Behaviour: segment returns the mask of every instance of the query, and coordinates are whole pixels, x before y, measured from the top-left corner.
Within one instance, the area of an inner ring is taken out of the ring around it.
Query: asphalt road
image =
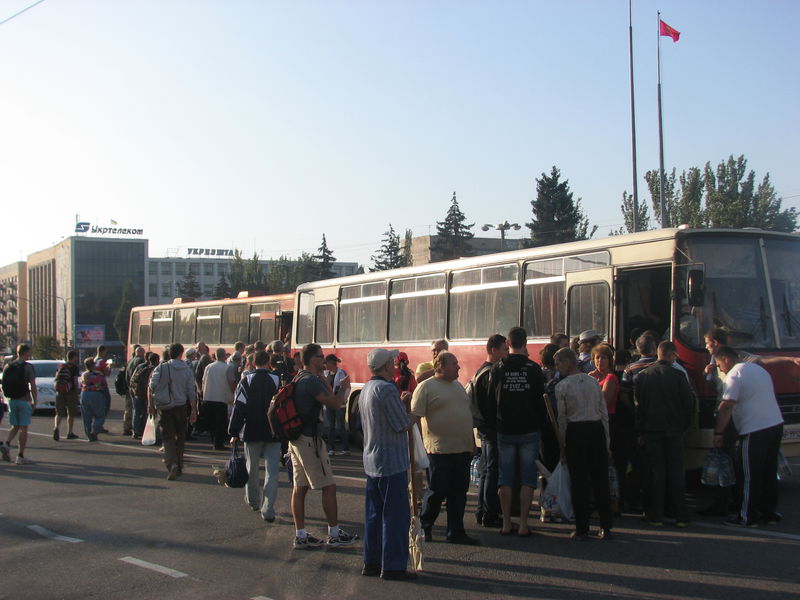
[[[527,539],[500,537],[495,531],[476,527],[472,518],[476,497],[469,496],[467,531],[482,540],[482,547],[463,547],[436,541],[425,546],[425,571],[415,583],[388,582],[360,576],[361,546],[295,552],[291,546],[294,530],[288,510],[289,489],[285,472],[281,473],[278,519],[268,525],[244,503],[243,491],[220,487],[211,476],[211,465],[224,463],[227,454],[211,451],[208,442],[189,442],[185,473],[178,481],[169,482],[158,452],[121,436],[120,412],[115,411],[107,426],[116,434],[102,436],[101,442],[67,441],[53,442],[51,416],[35,416],[27,456],[35,463],[21,467],[0,461],[0,599],[47,598],[82,599],[88,598],[255,599],[362,598],[407,599],[410,594],[459,599],[496,597],[555,598],[661,598],[781,599],[800,596],[800,461],[794,459],[795,475],[782,483],[781,508],[785,517],[782,525],[745,530],[726,527],[718,520],[697,520],[688,530],[647,528],[635,516],[623,516],[615,525],[616,540],[581,543],[569,540],[570,525],[535,523],[535,535]],[[363,520],[363,477],[359,456],[335,457],[341,526],[361,533]],[[322,535],[325,531],[318,492],[309,493],[307,529]],[[436,526],[433,537],[441,541],[444,531]],[[8,423],[4,421],[1,435],[5,439]]]

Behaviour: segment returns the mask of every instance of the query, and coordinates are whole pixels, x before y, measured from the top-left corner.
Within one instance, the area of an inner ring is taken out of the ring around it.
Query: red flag
[[[670,37],[673,39],[673,42],[677,42],[680,36],[680,32],[666,24],[663,20],[659,20],[660,24],[660,35]]]

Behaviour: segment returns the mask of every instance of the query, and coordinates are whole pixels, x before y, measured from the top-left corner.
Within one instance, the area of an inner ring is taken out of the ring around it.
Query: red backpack
[[[57,393],[65,394],[70,392],[73,388],[73,380],[71,370],[67,363],[62,363],[57,370],[54,380],[54,388]]]
[[[296,376],[287,384],[281,387],[273,398],[268,409],[268,420],[274,436],[286,441],[296,441],[302,433],[303,425],[302,419],[296,408],[294,397],[295,386],[301,377]]]

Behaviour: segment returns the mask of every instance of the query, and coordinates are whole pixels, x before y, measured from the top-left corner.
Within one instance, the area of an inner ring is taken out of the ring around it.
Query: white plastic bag
[[[563,518],[569,520],[574,520],[574,515],[571,497],[570,480],[567,464],[559,463],[553,471],[543,495],[542,500],[545,509],[549,512],[555,515],[559,515]]]
[[[157,417],[153,416],[148,417],[141,441],[142,445],[149,446],[156,444],[156,418]]]
[[[413,439],[413,447],[415,468],[416,472],[428,470],[429,466],[429,459],[424,447],[419,427],[416,425],[412,425]]]

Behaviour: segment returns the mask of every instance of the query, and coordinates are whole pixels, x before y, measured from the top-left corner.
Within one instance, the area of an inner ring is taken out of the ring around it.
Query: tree
[[[620,229],[611,231],[611,235],[620,235],[634,232],[634,225],[633,216],[634,212],[633,205],[633,196],[623,190],[623,199],[620,207],[624,220],[624,224]],[[638,205],[638,221],[636,231],[646,231],[651,229],[649,212],[646,203],[643,202]]]
[[[593,235],[597,229],[596,224],[588,234],[589,222],[582,211],[580,198],[573,201],[573,195],[569,188],[568,180],[560,181],[560,171],[553,165],[550,175],[543,173],[540,179],[536,179],[537,187],[537,198],[531,201],[533,217],[532,221],[525,224],[531,231],[531,240],[530,245],[535,247],[587,239]]]
[[[137,303],[135,289],[131,280],[126,280],[123,286],[121,300],[114,316],[113,325],[119,339],[123,344],[127,344],[128,337],[129,319],[131,310]]]
[[[437,222],[437,236],[432,248],[432,254],[436,254],[438,260],[447,260],[471,255],[471,248],[469,242],[475,235],[470,231],[475,225],[465,223],[466,219],[459,207],[456,197],[456,192],[453,192],[451,203],[444,221]]]
[[[313,259],[317,264],[317,275],[316,279],[326,279],[335,277],[336,274],[331,267],[336,261],[332,251],[328,248],[325,234],[323,234],[321,246],[317,249],[317,254],[313,255]]]
[[[265,274],[262,267],[257,253],[255,251],[253,255],[244,265],[244,269],[243,286],[241,290],[255,290],[266,291],[267,283]]]
[[[299,284],[314,280],[317,272],[317,264],[312,255],[304,252],[299,258],[293,259],[283,256],[272,262],[270,270],[267,276],[267,287],[271,294],[286,293],[293,292]]]
[[[191,264],[187,266],[187,270],[182,281],[178,285],[178,295],[183,297],[198,298],[202,295],[202,291],[198,282]]]
[[[412,229],[406,229],[404,234],[403,251],[403,266],[413,266],[413,257],[412,252],[413,238]]]
[[[245,283],[245,263],[241,251],[235,248],[230,270],[230,281],[231,295],[233,296],[237,295],[240,291],[246,288]]]
[[[768,230],[791,232],[797,228],[797,211],[793,208],[781,210],[782,199],[778,198],[767,174],[756,187],[755,180],[755,173],[752,169],[747,173],[747,162],[743,155],[735,159],[732,154],[727,161],[721,161],[714,172],[711,167],[711,163],[707,163],[704,170],[705,198],[705,208],[708,225],[712,227],[728,227],[732,228],[757,227]]]
[[[389,230],[385,232],[380,249],[371,259],[373,263],[372,271],[379,271],[397,268],[403,266],[404,262],[404,258],[400,246],[400,239],[393,228],[389,223]]]
[[[56,360],[63,359],[63,348],[55,337],[51,336],[35,336],[33,343],[32,352],[33,358],[39,360]]]
[[[212,292],[214,298],[228,298],[232,296],[232,292],[227,280],[225,273],[223,271],[220,276]]]

